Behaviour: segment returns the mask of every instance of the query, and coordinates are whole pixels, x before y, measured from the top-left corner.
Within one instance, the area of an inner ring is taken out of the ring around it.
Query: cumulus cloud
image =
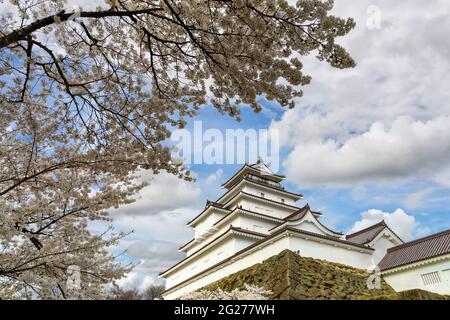
[[[399,2],[363,0],[359,1],[341,0],[335,2],[335,13],[340,16],[350,16],[355,18],[357,26],[349,35],[339,40],[351,52],[358,64],[354,70],[336,70],[312,58],[305,61],[305,71],[313,75],[312,84],[304,88],[304,96],[297,100],[296,108],[286,111],[281,120],[272,122],[272,128],[279,129],[281,145],[288,148],[289,156],[284,164],[288,178],[292,178],[301,185],[366,183],[386,178],[403,178],[418,177],[423,179],[425,174],[442,184],[450,185],[448,170],[444,162],[449,157],[450,133],[448,122],[450,113],[450,92],[447,87],[450,82],[449,44],[439,34],[450,27],[450,15],[445,1],[440,0]],[[379,7],[381,15],[381,29],[371,30],[367,26],[368,16],[366,10],[371,4]]]
[[[159,278],[159,273],[163,271],[177,262],[184,258],[184,255],[178,251],[179,244],[175,242],[152,240],[133,240],[129,241],[125,241],[120,245],[127,248],[126,255],[133,258],[135,262],[135,268],[123,278],[118,281],[119,286],[125,289],[136,288],[141,291],[145,290],[148,286],[163,283],[163,279]]]
[[[389,227],[404,241],[408,241],[413,239],[417,235],[418,225],[414,216],[407,214],[404,210],[399,208],[391,213],[376,209],[371,209],[366,211],[361,214],[361,219],[354,224],[348,233],[352,233],[361,230],[377,223],[384,220]]]
[[[431,175],[449,167],[450,145],[450,117],[440,117],[426,122],[415,121],[410,117],[404,116],[396,119],[390,128],[379,122],[374,123],[367,132],[354,136],[342,143],[330,139],[320,143],[299,143],[293,150],[284,163],[287,175],[291,179],[300,183],[309,185],[324,184],[342,184],[355,185],[355,183],[376,181],[382,179],[388,179],[403,178],[421,175]]]
[[[222,169],[218,169],[218,170],[207,177],[205,183],[206,181],[206,184],[210,185],[214,183],[219,179],[222,177],[223,171]]]
[[[159,281],[152,276],[143,276],[141,273],[132,271],[125,275],[124,277],[117,281],[117,285],[123,289],[124,290],[136,289],[140,292],[144,292],[148,287],[155,285],[159,285],[161,281]]]
[[[122,240],[115,250],[120,252],[125,250],[124,260],[133,262],[135,266],[129,274],[119,281],[119,285],[124,289],[136,288],[141,291],[152,284],[160,284],[164,281],[158,277],[159,273],[182,259],[184,255],[178,251],[178,247],[193,237],[193,231],[185,225],[194,216],[199,212],[200,207],[205,204],[200,201],[202,197],[201,182],[194,183],[185,181],[167,173],[162,172],[156,176],[146,172],[141,175],[140,180],[149,182],[149,185],[142,190],[134,203],[113,210],[112,215],[114,219],[113,224],[117,231],[134,232]]]
[[[135,216],[140,215],[154,215],[161,212],[174,210],[181,208],[193,208],[199,205],[201,194],[201,190],[196,184],[182,180],[171,174],[164,172],[156,175],[146,172],[139,178],[150,183],[149,185],[142,189],[134,203],[124,206],[119,209],[111,213],[117,218],[127,215]]]

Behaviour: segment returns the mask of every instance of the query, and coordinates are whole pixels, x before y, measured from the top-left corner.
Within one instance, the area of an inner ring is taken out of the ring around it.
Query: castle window
[[[438,271],[434,272],[423,274],[421,276],[423,283],[427,286],[439,283],[441,282],[441,278]]]

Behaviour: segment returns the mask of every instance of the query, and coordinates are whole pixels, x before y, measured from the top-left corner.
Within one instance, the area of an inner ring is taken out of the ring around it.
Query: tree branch
[[[20,40],[24,40],[25,39],[34,32],[45,27],[53,24],[57,22],[62,22],[70,20],[71,17],[90,18],[119,17],[129,17],[141,14],[148,14],[152,12],[164,10],[161,8],[148,8],[150,9],[119,11],[108,10],[102,11],[96,11],[74,12],[66,13],[64,10],[57,14],[40,19],[22,28],[15,30],[0,38],[0,48],[6,47]]]

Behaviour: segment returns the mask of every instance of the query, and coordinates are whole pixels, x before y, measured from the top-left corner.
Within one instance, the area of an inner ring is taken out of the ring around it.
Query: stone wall
[[[381,279],[381,289],[368,290],[367,281],[370,275],[367,271],[358,269],[343,265],[321,260],[299,256],[291,251],[285,250],[279,254],[251,267],[224,278],[202,289],[213,290],[220,288],[226,291],[230,291],[236,288],[244,289],[244,284],[253,284],[272,291],[271,299],[294,300],[321,299],[435,299],[443,296],[432,294],[424,291],[397,293]]]

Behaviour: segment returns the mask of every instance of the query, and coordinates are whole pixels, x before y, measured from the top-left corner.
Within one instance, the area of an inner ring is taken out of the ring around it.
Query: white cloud
[[[125,290],[128,290],[133,288],[137,286],[138,282],[140,282],[139,276],[138,273],[134,272],[129,272],[129,273],[125,275],[126,276],[117,281],[117,284],[122,288]]]
[[[411,240],[414,236],[418,235],[416,233],[418,225],[414,216],[408,215],[405,211],[401,209],[397,209],[391,213],[376,209],[370,209],[365,212],[361,213],[362,219],[354,223],[353,227],[350,229],[348,233],[352,233],[361,230],[377,223],[384,219],[386,223],[402,240],[407,241]]]
[[[156,285],[157,283],[153,277],[149,276],[145,276],[141,284],[138,288],[139,291],[143,292],[144,290],[150,286]]]
[[[339,40],[351,53],[357,62],[357,68],[348,70],[337,70],[311,57],[304,62],[305,71],[313,76],[312,84],[304,88],[304,96],[297,100],[296,108],[287,111],[280,121],[274,121],[271,126],[280,130],[281,145],[290,149],[290,155],[285,163],[286,175],[302,186],[306,184],[348,184],[377,181],[381,178],[431,178],[450,187],[450,173],[444,162],[450,155],[450,124],[446,123],[450,118],[450,91],[447,86],[450,81],[450,66],[448,41],[439,35],[450,27],[450,16],[447,3],[441,0],[397,2],[385,0],[363,0],[359,1],[341,0],[334,3],[336,15],[355,17],[357,27],[347,36]],[[371,5],[377,5],[381,11],[382,21],[380,30],[369,30],[366,25],[367,17],[366,9]]]
[[[218,169],[215,173],[213,173],[206,178],[206,184],[210,185],[214,183],[219,179],[220,179],[223,173],[223,171],[222,169]]]
[[[449,167],[450,145],[450,117],[440,117],[426,122],[416,121],[409,117],[405,116],[396,119],[390,128],[379,122],[374,123],[367,132],[352,137],[341,143],[330,139],[320,143],[306,142],[297,144],[284,163],[287,176],[294,181],[305,185],[339,185],[343,184],[354,185],[359,182],[369,182],[373,181],[418,176],[432,175]]]
[[[158,278],[158,274],[184,257],[182,253],[178,252],[178,248],[182,243],[187,242],[193,235],[193,231],[185,225],[194,216],[199,212],[199,208],[204,204],[199,202],[202,196],[201,183],[195,182],[187,182],[165,172],[155,175],[146,172],[141,175],[140,180],[149,182],[148,186],[141,191],[136,202],[129,205],[120,207],[112,211],[113,223],[116,230],[127,232],[133,230],[134,232],[121,241],[115,249],[119,251],[127,250],[123,259],[130,260],[137,264],[128,275],[119,281],[119,285],[125,289],[136,288],[141,291],[151,284],[158,284],[164,281]]]
[[[161,212],[175,210],[181,208],[193,208],[199,205],[201,190],[196,184],[180,179],[176,176],[165,172],[155,175],[147,172],[142,175],[140,179],[144,181],[148,181],[150,184],[141,190],[135,202],[112,211],[115,218],[120,218],[124,215],[132,216],[143,215],[153,215]]]
[[[410,194],[405,198],[404,203],[404,204],[407,209],[412,209],[410,210],[416,209],[422,205],[423,203],[424,198],[425,198],[434,190],[431,188],[426,188],[428,189],[418,191]]]
[[[142,273],[133,271],[126,274],[126,276],[116,282],[123,290],[128,290],[136,288],[139,292],[143,292],[144,290],[150,286],[160,284],[160,281],[159,281],[153,277],[148,275],[144,276]]]

